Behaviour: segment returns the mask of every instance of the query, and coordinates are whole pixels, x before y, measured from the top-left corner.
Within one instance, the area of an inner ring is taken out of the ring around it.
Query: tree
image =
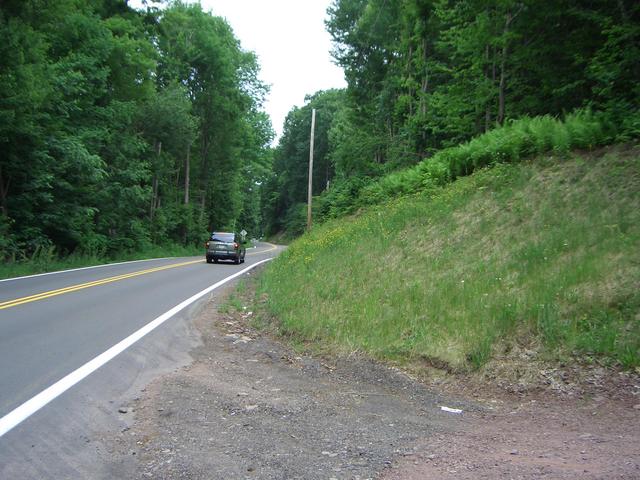
[[[264,175],[269,122],[258,113],[267,89],[257,78],[259,66],[254,54],[242,51],[227,22],[202,11],[201,7],[174,2],[164,10],[151,8],[139,13],[118,0],[53,0],[49,2],[7,0],[0,7],[0,224],[0,255],[31,254],[41,248],[55,248],[62,253],[81,251],[100,255],[147,248],[151,243],[180,242],[200,243],[204,230],[213,226],[233,226],[241,215],[255,219],[257,193],[243,198]]]
[[[161,85],[177,82],[184,85],[192,102],[194,114],[200,119],[197,156],[199,160],[197,167],[199,206],[199,223],[210,228],[233,227],[242,209],[241,184],[243,124],[243,119],[262,98],[265,87],[256,79],[257,65],[255,56],[242,51],[228,24],[223,19],[204,13],[199,5],[187,5],[177,2],[163,13],[158,26],[159,45],[162,55],[159,67],[159,80]]]

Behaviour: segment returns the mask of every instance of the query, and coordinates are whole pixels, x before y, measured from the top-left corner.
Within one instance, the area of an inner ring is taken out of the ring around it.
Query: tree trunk
[[[157,171],[161,153],[162,146],[162,142],[157,142],[156,145],[157,160],[157,164],[153,167],[154,171],[153,173],[152,188],[152,195],[150,209],[150,220],[153,221],[155,211],[157,207],[158,187],[159,182],[158,175]]]
[[[497,121],[499,125],[503,125],[504,121],[505,113],[505,88],[506,84],[505,71],[505,62],[504,57],[507,53],[507,48],[506,45],[503,49],[503,58],[501,61],[501,69],[499,89],[499,100]]]
[[[412,77],[412,68],[411,68],[413,53],[413,46],[410,42],[406,65],[405,66],[405,74],[407,78]],[[411,99],[409,103],[409,116],[413,116],[415,92],[412,86],[410,86],[407,93]],[[412,83],[409,84],[412,85]]]
[[[187,147],[187,151],[186,156],[184,168],[185,168],[184,191],[184,204],[188,206],[189,200],[190,174],[190,150],[191,146],[190,143]]]
[[[499,92],[499,105],[497,121],[501,125],[503,124],[506,116],[506,109],[505,105],[506,99],[506,63],[508,56],[509,37],[508,37],[511,23],[515,20],[524,9],[525,7],[524,3],[518,3],[518,9],[514,14],[512,11],[508,11],[505,15],[505,21],[503,33],[504,41],[502,51],[501,66]]]
[[[498,113],[497,120],[498,124],[503,125],[505,117],[505,100],[506,78],[506,61],[508,53],[508,42],[507,37],[513,16],[511,12],[507,12],[505,19],[505,24],[503,34],[505,38],[502,49],[501,64],[500,70],[499,97]]]
[[[428,90],[429,82],[429,74],[427,66],[428,55],[427,52],[427,40],[423,38],[423,59],[424,73],[421,86],[420,111],[422,117],[426,116],[426,109],[427,111],[426,101],[425,97]]]
[[[10,183],[10,179],[8,178],[5,180],[2,174],[2,169],[0,166],[0,213],[4,215],[4,216],[8,216],[7,200],[8,196],[8,192]]]
[[[420,118],[423,124],[426,124],[427,103],[426,96],[429,85],[429,73],[427,65],[428,58],[427,47],[427,39],[424,37],[422,44],[422,57],[424,72],[421,85],[421,91],[419,107]],[[421,146],[420,158],[424,158],[427,141],[427,131],[422,127],[421,132],[422,145]]]
[[[205,198],[205,192],[202,192],[202,195],[200,201],[200,206],[199,221],[199,225],[202,225],[204,220],[205,208],[205,203],[206,205]]]
[[[495,82],[495,59],[492,63],[491,67],[489,67],[490,55],[490,46],[487,44],[485,47],[485,60],[487,67],[486,75],[488,79],[490,79],[493,85]],[[485,121],[484,130],[485,132],[490,129],[491,117],[491,105],[492,101],[488,100],[485,105]]]
[[[153,220],[157,204],[158,186],[158,178],[157,174],[154,173],[153,179],[152,182],[152,196],[150,210],[150,219]]]
[[[200,202],[199,225],[202,225],[205,216],[206,194],[208,190],[209,175],[208,160],[208,151],[210,147],[210,142],[208,141],[207,134],[206,125],[203,124],[201,144],[201,171],[199,176],[201,180],[201,197]]]
[[[428,90],[429,83],[429,79],[428,74],[426,67],[425,66],[425,71],[421,86],[421,93],[422,93],[420,101],[420,116],[425,117],[427,112],[427,108],[426,101],[425,97]]]
[[[325,190],[327,190],[329,189],[330,181],[330,166],[328,162],[327,161],[325,172]]]

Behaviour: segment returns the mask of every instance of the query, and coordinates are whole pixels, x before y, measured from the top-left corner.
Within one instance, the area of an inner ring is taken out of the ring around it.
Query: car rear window
[[[211,237],[211,240],[215,242],[219,242],[230,243],[234,242],[234,234],[232,233],[222,233],[214,232]]]

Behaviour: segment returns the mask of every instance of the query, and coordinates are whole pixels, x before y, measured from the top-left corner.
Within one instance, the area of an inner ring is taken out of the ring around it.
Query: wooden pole
[[[307,231],[311,231],[312,219],[312,185],[313,163],[314,140],[315,118],[316,110],[312,108],[312,116],[310,138],[309,168],[308,181],[308,200],[307,223]]]

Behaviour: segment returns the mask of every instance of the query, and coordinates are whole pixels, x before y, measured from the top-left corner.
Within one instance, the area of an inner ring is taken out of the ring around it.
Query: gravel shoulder
[[[484,386],[469,379],[432,383],[359,356],[326,359],[299,354],[281,341],[251,328],[252,313],[248,310],[222,313],[223,296],[217,294],[193,321],[202,341],[190,352],[193,362],[153,381],[124,409],[132,420],[129,426],[107,441],[111,453],[108,471],[128,478],[197,479],[429,479],[640,478],[640,398],[637,377],[625,377],[624,385],[577,395],[559,395],[543,391],[535,393],[513,393],[493,383]],[[442,406],[463,410],[459,414],[442,411]]]

